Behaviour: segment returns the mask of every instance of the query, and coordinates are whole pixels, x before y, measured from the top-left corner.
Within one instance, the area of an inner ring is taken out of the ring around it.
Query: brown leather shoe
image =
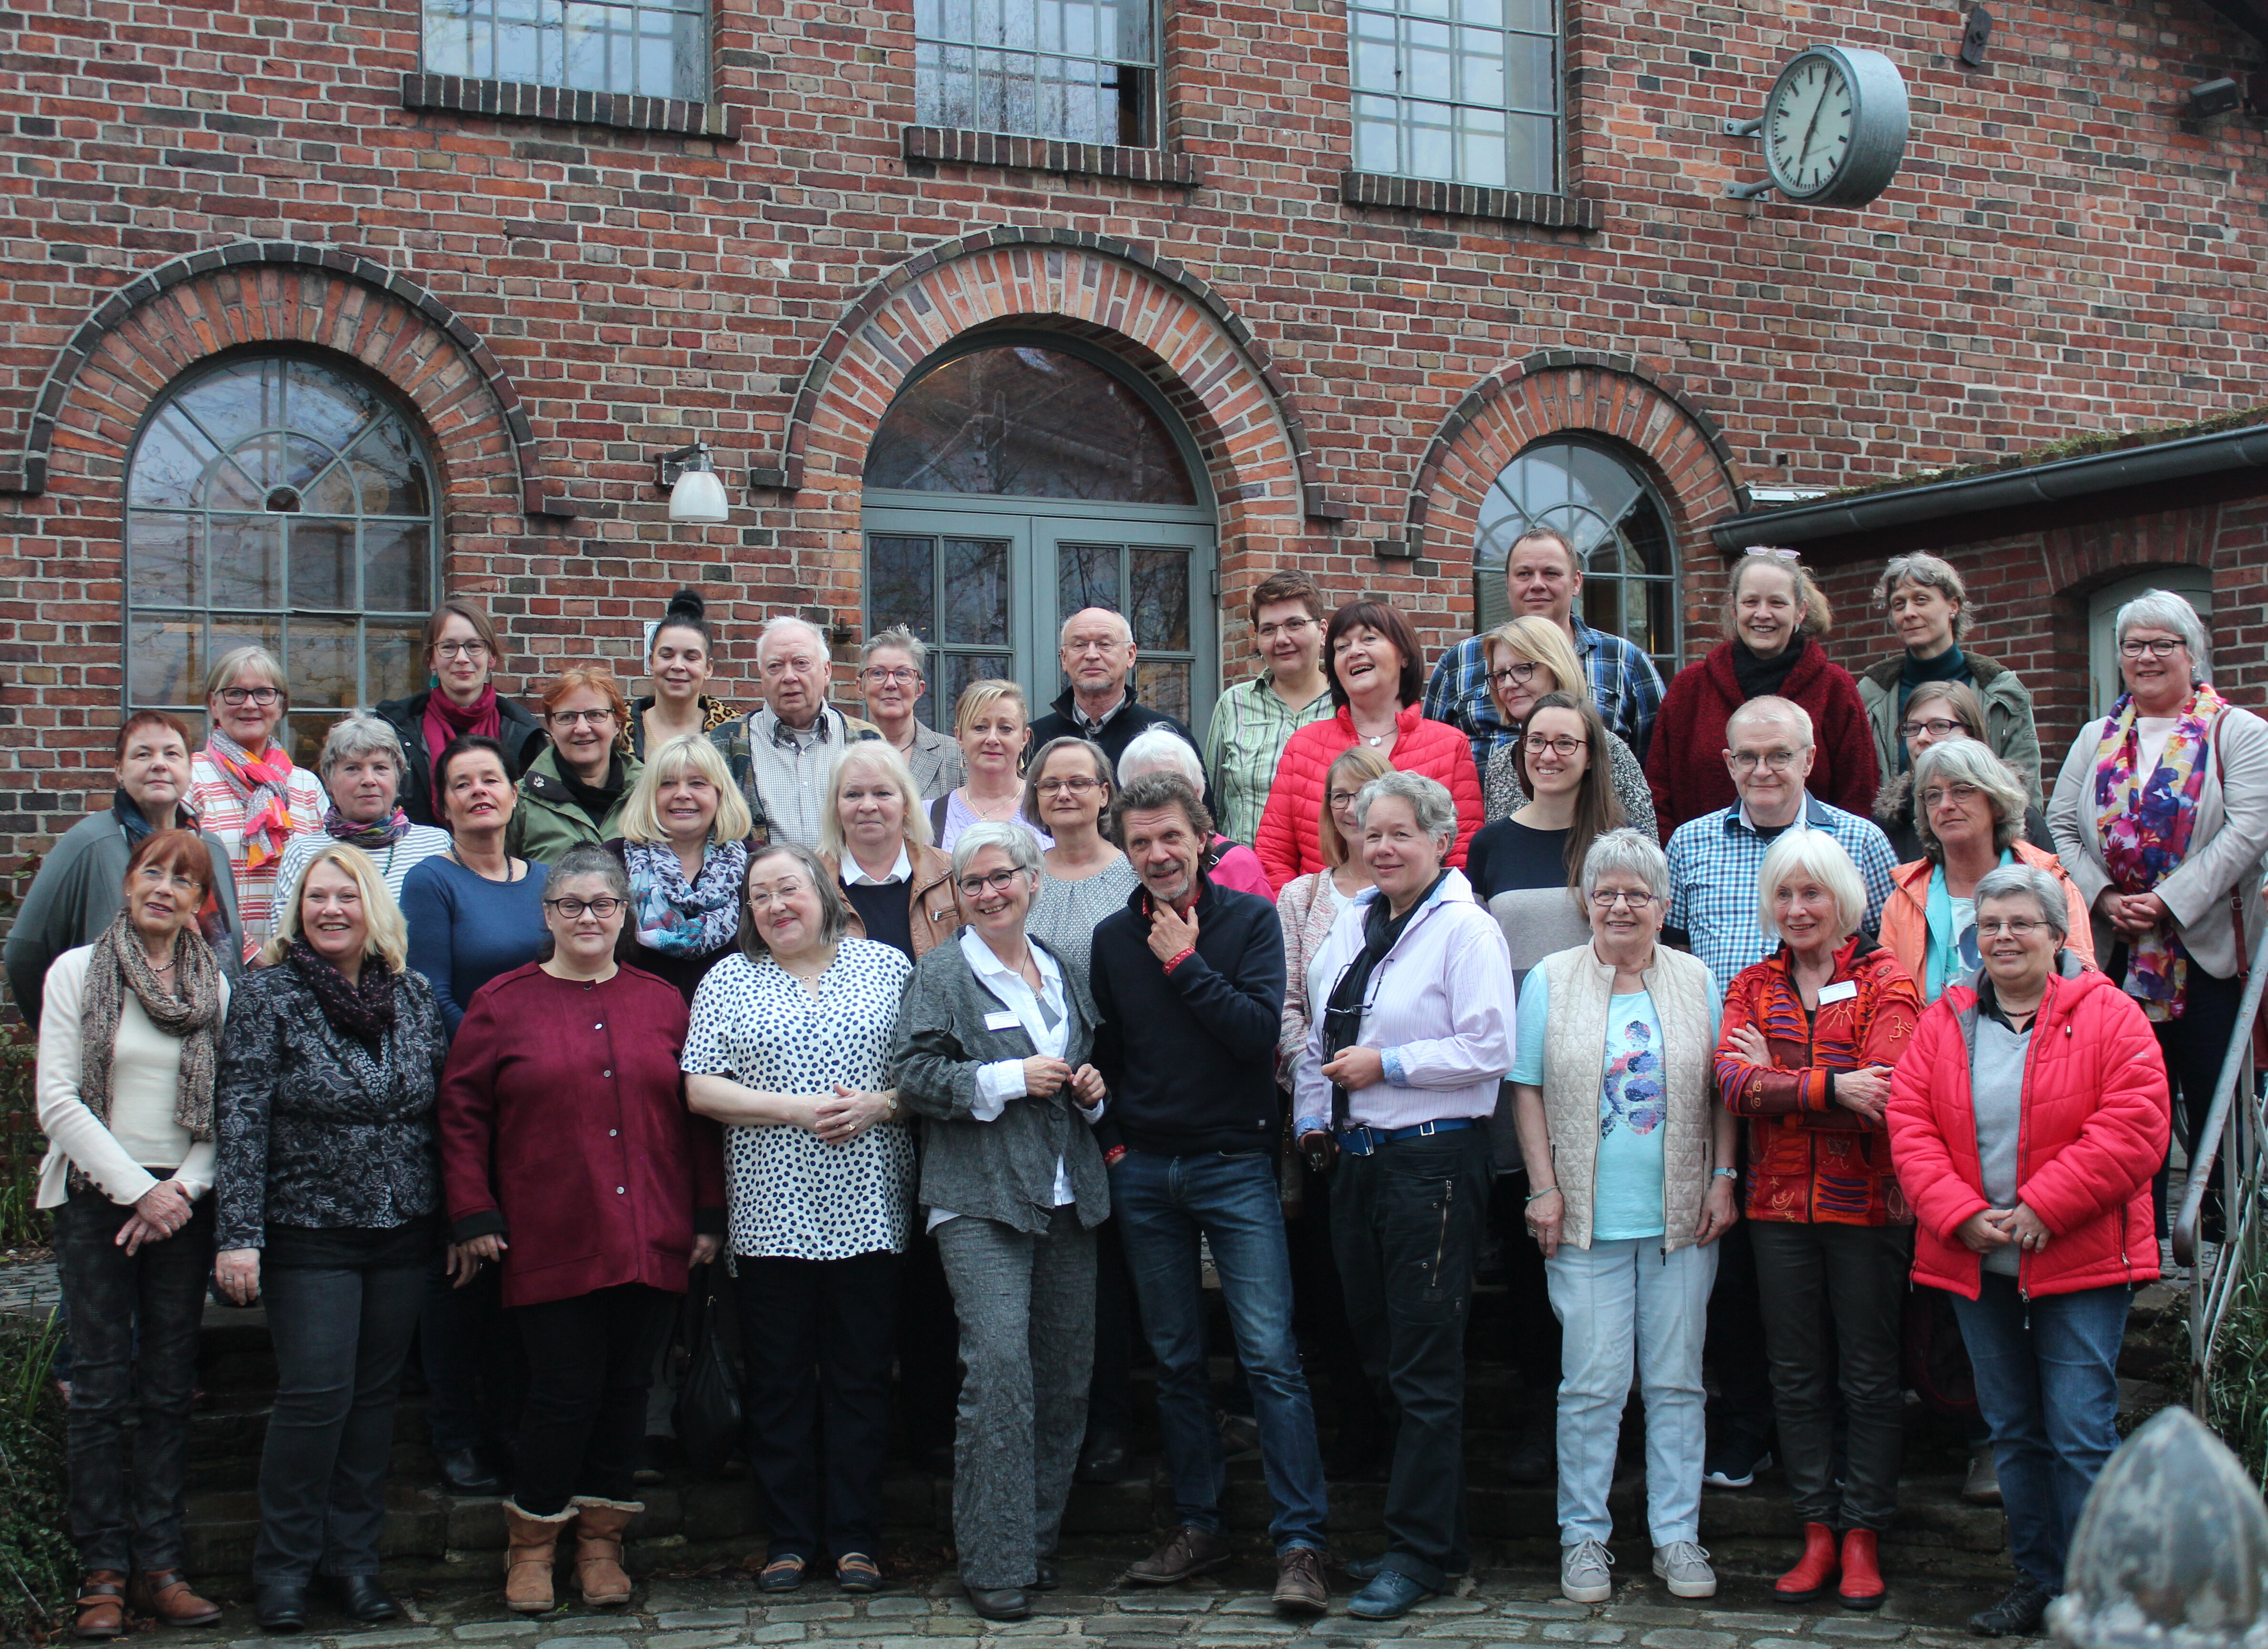
[[[1299,1614],[1321,1615],[1328,1610],[1329,1589],[1323,1572],[1322,1554],[1312,1548],[1298,1547],[1286,1551],[1278,1558],[1278,1579],[1271,1600],[1280,1609]]]
[[[519,1614],[549,1613],[555,1606],[554,1584],[556,1542],[574,1514],[572,1508],[552,1515],[540,1517],[527,1513],[508,1498],[501,1503],[507,1527],[506,1571],[504,1598],[508,1609]]]
[[[1189,1525],[1180,1525],[1172,1531],[1167,1542],[1147,1557],[1130,1566],[1125,1578],[1136,1583],[1156,1586],[1171,1584],[1221,1569],[1231,1562],[1231,1547],[1223,1535]]]
[[[578,1496],[574,1501],[576,1544],[575,1559],[578,1579],[585,1605],[600,1607],[627,1604],[633,1592],[632,1582],[622,1566],[623,1533],[633,1518],[645,1509],[641,1502],[622,1502]]]
[[[223,1609],[193,1592],[180,1570],[138,1572],[129,1585],[128,1600],[133,1609],[169,1626],[188,1628],[207,1625],[221,1616]]]
[[[126,1576],[119,1571],[101,1570],[85,1572],[80,1585],[72,1635],[81,1640],[103,1641],[122,1638],[126,1631],[124,1603]]]

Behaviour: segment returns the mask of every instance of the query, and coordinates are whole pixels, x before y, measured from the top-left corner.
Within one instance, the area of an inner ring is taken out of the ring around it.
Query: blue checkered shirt
[[[1620,736],[1643,764],[1651,732],[1663,700],[1664,684],[1649,655],[1626,638],[1587,627],[1579,616],[1571,618],[1575,649],[1584,666],[1594,703],[1609,729]],[[1432,674],[1424,701],[1424,716],[1455,726],[1471,740],[1476,769],[1484,774],[1495,750],[1513,741],[1513,732],[1502,722],[1486,680],[1487,663],[1483,637],[1469,638],[1444,653]]]
[[[1757,923],[1758,873],[1771,842],[1746,821],[1742,806],[1738,805],[1689,821],[1673,834],[1668,850],[1672,892],[1665,926],[1686,932],[1691,953],[1711,969],[1720,996],[1742,970],[1774,953],[1778,943],[1766,938]],[[1891,887],[1896,858],[1883,832],[1874,823],[1806,795],[1805,823],[1829,833],[1845,848],[1859,871],[1868,892],[1864,929],[1876,931]]]

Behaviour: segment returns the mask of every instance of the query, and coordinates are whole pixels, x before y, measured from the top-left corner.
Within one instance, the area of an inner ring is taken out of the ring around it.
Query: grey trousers
[[[960,1349],[966,1373],[959,1403],[953,1510],[961,1575],[968,1586],[983,1589],[1020,1588],[1037,1579],[1036,1563],[1055,1550],[1085,1429],[1094,1333],[1095,1240],[1071,1206],[1056,1208],[1045,1234],[1027,1234],[990,1219],[962,1215],[939,1226],[935,1234],[960,1322]]]

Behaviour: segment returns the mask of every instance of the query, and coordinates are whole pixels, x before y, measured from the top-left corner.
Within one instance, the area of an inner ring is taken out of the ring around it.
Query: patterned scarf
[[[2124,894],[2146,893],[2183,865],[2208,767],[2205,756],[2210,735],[2226,705],[2209,685],[2199,686],[2177,718],[2154,770],[2140,772],[2140,744],[2132,696],[2123,696],[2103,724],[2093,783],[2098,831],[2112,885]],[[2125,987],[2154,1022],[2179,1018],[2184,1013],[2190,958],[2171,923],[2164,923],[2143,939],[2130,941]]]
[[[746,844],[734,841],[711,843],[697,877],[688,882],[675,850],[666,843],[623,843],[623,857],[630,887],[637,940],[642,946],[672,956],[696,957],[713,953],[732,943],[737,932],[740,894],[747,861]]]
[[[126,993],[130,990],[156,1028],[183,1042],[175,1121],[199,1141],[213,1138],[213,1102],[220,1015],[220,961],[191,926],[176,934],[173,947],[172,989],[151,965],[144,946],[128,913],[122,911],[94,943],[82,996],[80,1099],[107,1127],[112,1103],[112,1069]]]
[[[279,856],[293,831],[287,793],[294,766],[282,745],[273,744],[256,757],[217,730],[210,732],[205,752],[243,800],[246,814],[241,837],[247,871],[255,871]]]
[[[335,840],[372,852],[400,842],[412,828],[405,812],[398,806],[387,819],[366,824],[357,824],[348,821],[335,804],[328,807],[322,821],[324,830]]]
[[[337,968],[300,939],[294,939],[284,953],[284,960],[313,992],[328,1021],[337,1032],[356,1037],[374,1049],[379,1046],[394,1026],[395,1016],[394,974],[380,957],[366,957],[357,983],[350,984]]]

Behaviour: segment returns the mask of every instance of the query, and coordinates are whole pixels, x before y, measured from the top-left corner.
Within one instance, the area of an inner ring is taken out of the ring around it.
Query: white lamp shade
[[[668,518],[674,522],[702,524],[722,524],[730,519],[725,491],[718,475],[708,469],[686,469],[673,485],[669,501]]]

